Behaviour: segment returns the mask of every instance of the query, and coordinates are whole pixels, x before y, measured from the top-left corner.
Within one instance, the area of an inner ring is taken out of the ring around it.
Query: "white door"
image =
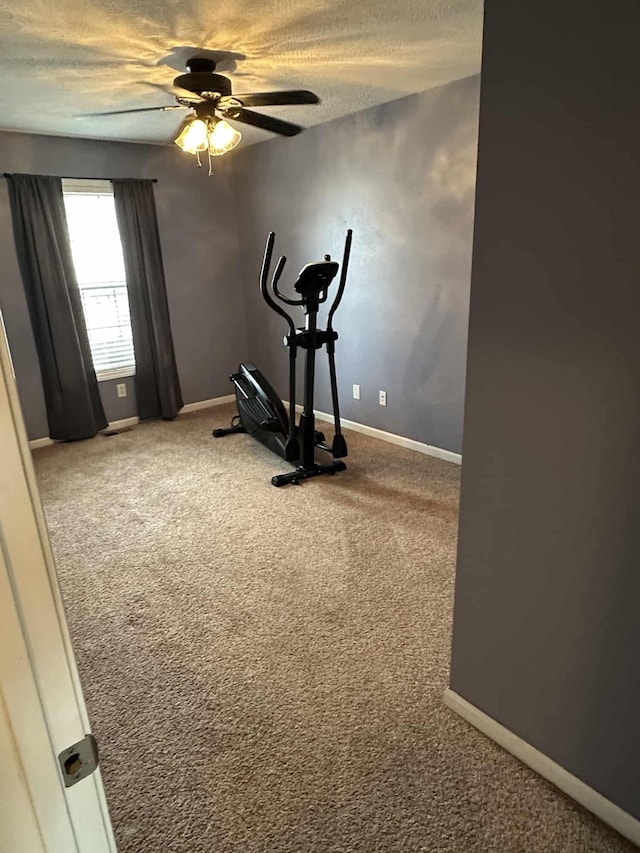
[[[113,853],[116,851],[99,770],[66,788],[59,755],[82,740],[90,730],[68,632],[21,412],[6,339],[0,319],[0,853]],[[81,760],[68,768],[74,772],[83,764]]]

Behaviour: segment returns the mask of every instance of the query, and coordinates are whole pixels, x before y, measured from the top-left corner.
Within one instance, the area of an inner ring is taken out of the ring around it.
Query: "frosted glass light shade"
[[[174,143],[187,152],[195,155],[198,151],[206,151],[208,144],[208,132],[207,123],[201,119],[194,117],[187,120]]]
[[[241,140],[242,136],[240,132],[234,129],[229,123],[224,120],[217,120],[209,133],[209,150],[212,156],[219,156],[231,150],[237,146]]]

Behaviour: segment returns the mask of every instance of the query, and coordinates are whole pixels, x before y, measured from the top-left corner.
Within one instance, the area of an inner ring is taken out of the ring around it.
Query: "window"
[[[108,181],[80,181],[65,179],[63,183],[64,199],[72,254],[81,296],[95,371],[99,380],[103,380],[130,376],[136,372],[123,254],[116,216],[112,184]]]

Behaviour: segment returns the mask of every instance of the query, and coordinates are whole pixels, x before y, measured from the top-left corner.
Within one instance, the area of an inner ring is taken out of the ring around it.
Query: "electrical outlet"
[[[360,400],[360,385],[358,384],[353,384],[353,399]]]
[[[127,387],[125,383],[120,383],[116,385],[117,396],[120,398],[123,398],[127,396]]]
[[[382,407],[387,405],[387,392],[384,390],[380,390],[379,393],[379,403]]]

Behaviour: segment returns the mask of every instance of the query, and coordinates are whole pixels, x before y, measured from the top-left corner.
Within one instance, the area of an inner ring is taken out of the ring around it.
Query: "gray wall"
[[[0,171],[51,174],[70,177],[158,177],[155,190],[171,320],[177,361],[185,404],[230,393],[228,380],[229,366],[246,355],[246,327],[243,301],[238,282],[238,230],[230,161],[219,160],[214,177],[207,177],[206,169],[197,169],[194,159],[174,148],[7,133],[0,133]],[[30,438],[48,435],[39,367],[15,251],[6,183],[0,180],[0,257],[2,261],[0,300],[16,374],[19,393]],[[108,419],[113,420],[136,415],[133,379],[125,379],[129,397],[117,399],[114,381],[100,383]]]
[[[282,345],[284,323],[264,306],[258,292],[258,276],[266,234],[273,229],[277,234],[276,252],[289,257],[282,283],[286,290],[303,264],[328,252],[340,260],[347,227],[354,228],[354,242],[347,290],[334,324],[340,335],[336,355],[343,417],[455,451],[461,450],[462,417],[470,277],[479,80],[476,76],[306,130],[293,140],[279,139],[256,145],[238,153],[233,164],[240,182],[242,218],[241,234],[250,356],[287,397],[287,354]],[[329,412],[331,403],[324,363],[318,379],[317,408]],[[378,389],[388,391],[387,409],[378,405]],[[352,384],[361,384],[361,401],[352,400]]]
[[[511,3],[489,0],[486,4],[476,217],[471,298],[462,497],[451,680],[451,688],[631,814],[640,819],[640,766],[638,650],[640,646],[640,535],[637,515],[640,504],[640,303],[638,239],[640,216],[640,117],[638,104],[640,7],[636,0],[620,0],[611,7],[574,1],[529,0]]]

